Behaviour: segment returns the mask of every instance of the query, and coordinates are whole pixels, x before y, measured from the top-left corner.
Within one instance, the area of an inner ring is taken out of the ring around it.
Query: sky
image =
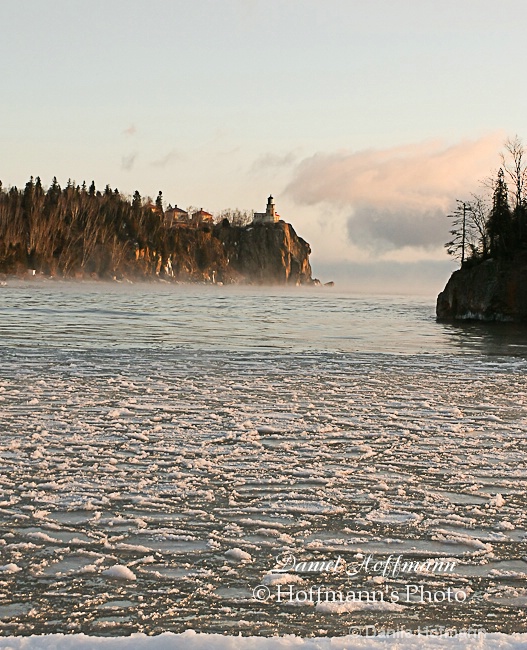
[[[507,137],[527,136],[527,85],[524,81],[526,3],[513,0],[305,0],[1,0],[0,53],[3,64],[0,82],[0,178],[5,186],[23,186],[30,176],[40,176],[47,186],[55,175],[61,184],[75,180],[154,197],[162,190],[166,204],[201,207],[213,213],[229,208],[264,210],[268,194],[274,194],[277,211],[311,244],[313,272],[324,281],[333,279],[354,289],[404,293],[407,287],[438,293],[456,264],[448,259],[443,245],[448,237],[449,222],[445,215],[455,207],[455,198],[466,198],[500,167],[499,153]]]

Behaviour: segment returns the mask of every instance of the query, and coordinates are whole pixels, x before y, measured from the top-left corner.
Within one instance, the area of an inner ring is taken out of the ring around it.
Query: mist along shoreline
[[[12,274],[0,273],[0,289],[15,288],[20,287],[48,285],[86,286],[93,285],[110,287],[120,285],[133,286],[202,287],[234,288],[277,289],[330,288],[335,287],[335,282],[329,281],[324,283],[314,277],[313,282],[300,284],[271,282],[255,282],[248,280],[225,283],[221,281],[214,282],[205,280],[189,279],[185,280],[155,276],[145,276],[141,275],[121,278],[114,277],[84,276],[52,276],[41,273],[33,275],[30,269],[27,273]]]

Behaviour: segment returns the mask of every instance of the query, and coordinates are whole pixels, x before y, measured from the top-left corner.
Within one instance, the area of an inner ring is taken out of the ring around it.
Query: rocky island
[[[311,250],[309,244],[297,235],[292,225],[281,220],[274,207],[273,197],[269,197],[266,212],[253,214],[228,211],[215,217],[202,209],[193,211],[170,206],[164,209],[161,191],[155,202],[136,193],[129,199],[107,185],[103,192],[96,190],[94,183],[88,188],[84,182],[80,187],[71,181],[62,189],[55,178],[46,191],[38,178],[29,180],[22,192],[15,187],[3,191],[0,183],[0,273],[7,275],[39,274],[56,277],[115,279],[163,279],[168,281],[298,285],[319,283],[312,279],[309,258]]]
[[[453,273],[444,290],[438,295],[436,311],[438,320],[470,320],[493,321],[527,322],[527,256],[523,255],[510,260],[499,260],[489,259],[474,266],[461,268]]]
[[[452,240],[446,244],[449,253],[460,259],[461,268],[453,273],[446,286],[437,298],[436,315],[439,320],[466,320],[527,322],[527,174],[526,151],[520,139],[516,138],[505,143],[506,153],[501,155],[502,165],[495,180],[485,183],[492,188],[492,195],[488,200],[474,194],[472,201],[458,201],[458,208],[450,217],[452,221]],[[508,187],[506,180],[510,182],[512,189]]]

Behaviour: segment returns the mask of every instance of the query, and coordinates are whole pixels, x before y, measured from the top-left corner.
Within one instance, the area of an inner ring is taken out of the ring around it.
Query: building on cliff
[[[268,198],[266,210],[264,213],[254,213],[253,224],[268,223],[275,223],[279,221],[280,217],[278,213],[276,213],[272,194]]]
[[[176,204],[173,208],[170,204],[164,214],[167,227],[171,227],[180,224],[189,224],[189,216],[188,212],[180,208]]]
[[[194,226],[199,226],[207,224],[212,225],[213,223],[213,215],[205,211],[201,208],[200,210],[192,214],[191,223]]]

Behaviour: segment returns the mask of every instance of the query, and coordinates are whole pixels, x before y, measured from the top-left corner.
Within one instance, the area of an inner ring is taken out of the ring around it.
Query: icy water
[[[468,628],[510,632],[527,631],[527,360],[527,330],[510,326],[448,325],[435,323],[433,298],[363,297],[320,288],[281,291],[251,288],[20,283],[0,289],[0,635],[81,632],[106,635],[185,630],[253,634],[342,635],[374,625],[387,629]]]

